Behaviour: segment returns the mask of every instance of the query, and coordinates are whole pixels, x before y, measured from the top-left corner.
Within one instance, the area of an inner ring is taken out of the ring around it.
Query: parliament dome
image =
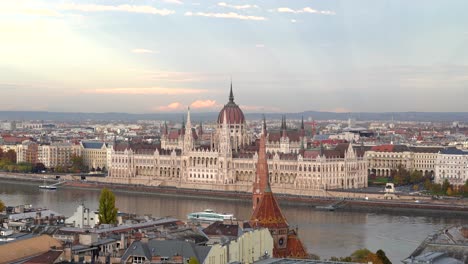
[[[231,86],[229,98],[229,101],[223,108],[220,112],[218,116],[218,124],[222,124],[224,119],[224,114],[226,114],[226,120],[228,124],[242,124],[245,122],[245,118],[243,113],[239,106],[234,102],[234,98],[232,88],[232,83]]]

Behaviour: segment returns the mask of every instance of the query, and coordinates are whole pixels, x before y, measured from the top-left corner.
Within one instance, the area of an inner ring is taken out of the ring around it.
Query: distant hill
[[[441,121],[448,122],[455,121],[468,122],[468,112],[396,112],[374,113],[368,112],[344,113],[309,111],[295,113],[266,113],[267,119],[280,119],[282,114],[286,114],[288,119],[299,119],[303,116],[305,119],[312,118],[315,120],[345,120],[352,118],[363,121],[370,120],[383,121],[392,120],[392,118],[397,121]],[[89,113],[67,112],[24,111],[0,111],[0,120],[39,120],[62,121],[84,121],[88,120],[93,121],[125,121],[148,120],[166,120],[180,122],[186,113],[155,113],[141,114],[119,113]],[[213,121],[217,119],[218,113],[212,112],[201,113],[191,112],[192,122],[207,121]],[[247,119],[261,119],[263,115],[262,113],[245,113]]]

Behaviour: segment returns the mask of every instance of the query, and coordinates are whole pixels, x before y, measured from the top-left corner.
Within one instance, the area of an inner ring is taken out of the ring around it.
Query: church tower
[[[258,155],[258,160],[256,170],[256,174],[253,189],[252,201],[253,207],[254,212],[259,204],[265,190],[269,181],[268,177],[268,167],[266,153],[266,121],[264,117],[263,125],[262,134],[260,138],[260,145]]]
[[[188,108],[186,126],[185,124],[183,150],[184,153],[188,153],[193,150],[193,145],[194,147],[193,141],[193,137],[191,124],[190,113],[190,108]]]
[[[287,221],[283,214],[275,197],[272,192],[269,182],[269,176],[266,149],[266,126],[264,120],[263,131],[260,140],[256,174],[256,178],[253,187],[253,193],[252,197],[253,207],[253,212],[251,217],[249,223],[252,228],[268,228],[273,238],[274,244],[273,257],[278,258],[285,258],[289,257],[294,258],[307,258],[307,253],[302,243],[298,238],[295,230],[290,229]]]
[[[290,153],[290,143],[289,138],[287,134],[286,116],[283,116],[282,118],[281,131],[282,134],[280,140],[280,151],[283,153]]]

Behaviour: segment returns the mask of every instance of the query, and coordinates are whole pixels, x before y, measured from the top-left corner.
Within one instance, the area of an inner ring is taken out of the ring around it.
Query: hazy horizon
[[[196,112],[218,112],[227,101],[231,77],[236,101],[246,113],[295,113],[303,111],[342,112],[468,112],[465,99],[468,95],[468,21],[468,1],[462,1],[350,0],[247,1],[131,0],[19,0],[0,2],[0,93],[2,100],[0,111],[38,111],[92,113],[154,113],[167,112],[184,113],[188,105]]]

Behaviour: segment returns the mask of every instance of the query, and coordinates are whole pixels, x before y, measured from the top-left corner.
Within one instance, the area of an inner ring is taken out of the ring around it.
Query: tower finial
[[[266,125],[266,118],[264,114],[263,115],[263,133],[266,133],[267,128]]]
[[[301,124],[301,129],[304,130],[304,118],[302,115]]]
[[[234,98],[232,84],[232,77],[231,77],[230,92],[229,98],[229,102],[234,102]]]

